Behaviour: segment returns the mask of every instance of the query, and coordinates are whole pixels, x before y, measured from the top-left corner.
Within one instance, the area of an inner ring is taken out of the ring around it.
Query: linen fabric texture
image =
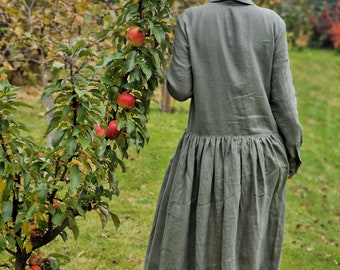
[[[191,98],[188,125],[171,160],[164,177],[160,192],[144,265],[144,270],[275,270],[279,268],[282,245],[285,208],[285,189],[287,176],[296,174],[301,162],[299,153],[302,142],[302,128],[298,119],[296,98],[289,65],[285,23],[277,14],[270,10],[258,7],[249,0],[228,1],[222,0],[187,9],[177,18],[173,58],[167,72],[167,84],[170,94],[180,102]]]

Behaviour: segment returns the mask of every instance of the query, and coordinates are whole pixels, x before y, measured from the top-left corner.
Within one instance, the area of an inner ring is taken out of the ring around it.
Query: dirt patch
[[[17,91],[18,97],[19,99],[29,104],[33,104],[38,102],[43,92],[43,87],[39,86],[22,86],[24,87],[19,87],[21,88]]]

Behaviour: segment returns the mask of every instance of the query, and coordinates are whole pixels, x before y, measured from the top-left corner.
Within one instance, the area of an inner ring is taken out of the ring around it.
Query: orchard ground
[[[281,270],[332,270],[340,269],[340,202],[338,198],[340,190],[339,178],[340,174],[340,149],[338,145],[340,140],[340,55],[333,51],[308,50],[300,51],[290,51],[292,69],[297,95],[300,119],[304,128],[304,142],[302,152],[303,164],[298,174],[287,185],[287,204],[284,245]],[[102,229],[99,217],[95,212],[89,213],[84,220],[80,221],[80,235],[77,242],[70,238],[66,243],[59,239],[42,250],[46,254],[57,251],[69,256],[71,261],[63,268],[69,270],[82,269],[86,270],[95,269],[108,269],[131,270],[142,269],[147,243],[159,190],[165,170],[186,125],[189,102],[181,103],[173,102],[174,114],[162,114],[156,95],[150,116],[149,131],[151,139],[149,145],[138,155],[130,149],[130,157],[126,164],[128,169],[126,173],[118,173],[121,193],[119,197],[114,197],[111,203],[113,209],[121,218],[121,226],[117,231],[112,223]],[[46,121],[44,117],[44,107],[38,104],[39,91],[33,88],[24,88],[20,96],[34,107],[18,112],[20,120],[26,123],[31,134],[38,141],[45,142],[43,133],[46,127]]]

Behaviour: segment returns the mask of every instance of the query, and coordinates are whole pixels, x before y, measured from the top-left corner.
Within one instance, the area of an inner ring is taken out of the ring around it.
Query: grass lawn
[[[287,203],[284,246],[282,259],[281,270],[324,270],[340,269],[340,162],[340,75],[340,55],[333,51],[303,50],[305,51],[290,51],[292,69],[298,100],[300,119],[304,128],[304,141],[302,155],[303,164],[297,176],[287,183]],[[176,112],[172,114],[161,113],[155,101],[150,116],[149,131],[151,138],[150,144],[137,155],[132,151],[127,163],[127,173],[119,173],[121,195],[112,200],[111,205],[120,217],[121,225],[117,231],[111,222],[103,230],[97,213],[89,213],[84,220],[79,220],[81,233],[77,241],[71,240],[64,242],[60,238],[42,250],[47,253],[56,251],[68,255],[72,260],[63,269],[72,270],[80,269],[89,270],[109,269],[130,270],[142,269],[146,247],[151,226],[158,193],[166,167],[186,126],[189,103],[173,103]],[[20,112],[20,117],[28,126],[37,141],[42,141],[44,129],[46,125],[43,115],[44,108],[37,104],[32,93],[37,94],[33,89],[30,94],[22,97],[30,98],[34,108]]]

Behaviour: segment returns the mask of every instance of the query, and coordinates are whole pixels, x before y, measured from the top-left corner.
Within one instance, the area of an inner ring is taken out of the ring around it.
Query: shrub
[[[331,40],[333,43],[334,48],[339,49],[340,49],[340,21],[338,22],[336,22],[332,23],[331,29],[329,31],[330,36]]]
[[[331,4],[328,0],[321,8],[320,11],[315,11],[315,13],[310,16],[311,23],[313,32],[312,36],[311,45],[315,47],[331,48],[333,45],[332,39],[330,31],[333,24],[340,21],[340,0],[338,0],[335,4]]]

